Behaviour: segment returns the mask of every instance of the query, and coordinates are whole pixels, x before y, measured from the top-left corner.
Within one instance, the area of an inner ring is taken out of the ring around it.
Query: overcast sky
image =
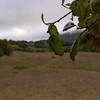
[[[62,16],[68,12],[68,10],[62,7],[61,4],[61,0],[0,0],[0,38],[4,38],[16,40],[33,40],[33,41],[37,40],[44,39],[48,38],[48,34],[46,33],[47,29],[47,26],[44,25],[41,20],[41,13],[45,13],[44,14],[46,21],[47,21],[51,22],[57,19]],[[70,19],[69,17],[61,21],[58,25],[59,31],[61,31],[63,27]],[[71,0],[65,0],[68,2],[73,1]]]

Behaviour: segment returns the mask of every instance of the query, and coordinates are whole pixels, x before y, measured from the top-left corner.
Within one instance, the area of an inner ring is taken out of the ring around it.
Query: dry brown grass
[[[13,56],[0,58],[0,100],[100,100],[100,53],[79,53],[76,58],[76,62],[72,62],[69,58],[68,53],[61,57],[57,56],[52,53],[31,53],[19,52],[15,52]]]

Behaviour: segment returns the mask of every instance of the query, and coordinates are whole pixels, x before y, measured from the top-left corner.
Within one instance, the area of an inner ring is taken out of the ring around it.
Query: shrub
[[[10,56],[13,52],[13,51],[12,47],[8,45],[4,51],[6,51],[4,53],[5,55]]]
[[[4,55],[3,49],[0,47],[0,57]]]
[[[6,39],[4,40],[0,40],[0,56],[6,55],[9,56],[11,55],[13,51],[11,46],[9,44],[7,40]]]

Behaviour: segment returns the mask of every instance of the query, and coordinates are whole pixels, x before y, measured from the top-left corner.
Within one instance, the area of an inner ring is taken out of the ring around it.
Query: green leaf
[[[86,33],[85,31],[85,33],[81,35],[80,40],[80,44],[84,44],[88,42],[92,35],[92,34],[87,31]]]
[[[59,35],[57,28],[54,24],[50,24],[48,29],[47,34],[48,32],[50,36],[49,40],[49,44],[51,48],[55,53],[56,54],[62,56],[64,53],[64,48],[60,40]]]
[[[74,42],[72,45],[70,52],[70,57],[74,62],[75,58],[76,54],[77,54],[80,41],[80,37],[78,37]]]
[[[50,36],[53,35],[58,36],[59,34],[57,28],[54,24],[50,24],[48,29],[47,34],[48,32]]]
[[[50,48],[54,51],[56,55],[62,56],[64,53],[64,47],[60,40],[58,36],[53,35],[49,37],[49,42]]]
[[[73,12],[73,15],[78,17],[79,21],[78,25],[80,25],[78,26],[83,28],[86,27],[85,19],[90,16],[90,10],[91,12],[90,7],[90,0],[76,0],[71,3],[70,8]]]
[[[90,0],[90,4],[92,12],[96,14],[96,13],[100,14],[100,0]]]
[[[64,4],[65,0],[62,0],[62,6]]]
[[[73,24],[75,23],[69,22],[64,26],[63,31],[66,31],[71,28],[77,25]]]
[[[86,22],[88,26],[92,26],[90,27],[88,28],[90,29],[88,29],[90,33],[91,33],[96,36],[100,36],[100,15],[98,14],[94,14],[92,15],[88,18],[87,18]]]

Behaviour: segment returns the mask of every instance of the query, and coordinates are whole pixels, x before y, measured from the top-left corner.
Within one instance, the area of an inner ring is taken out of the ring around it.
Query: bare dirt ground
[[[0,100],[100,100],[100,54],[98,53],[79,53],[75,62],[72,62],[69,58],[68,54],[62,57],[57,56],[52,53],[24,53],[18,52],[13,55],[14,56],[0,58]]]

